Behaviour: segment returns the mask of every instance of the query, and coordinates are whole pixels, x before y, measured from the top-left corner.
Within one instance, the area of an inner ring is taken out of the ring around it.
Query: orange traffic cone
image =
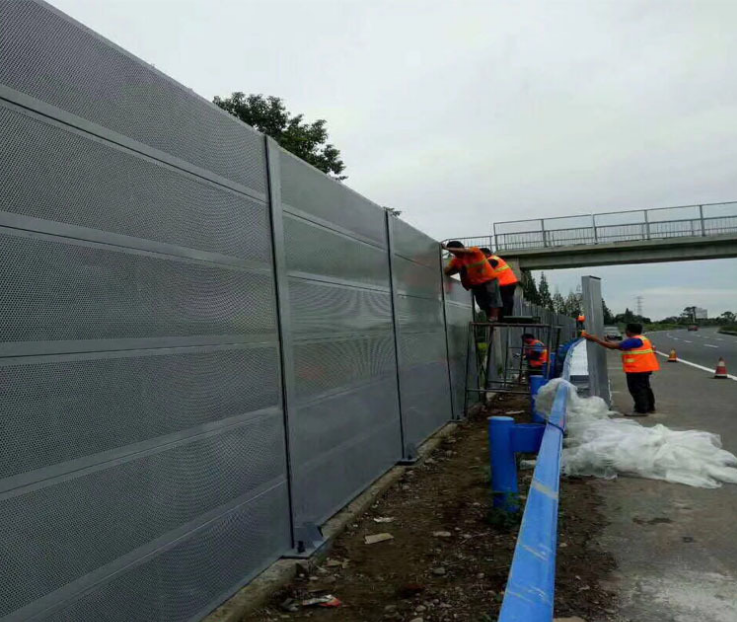
[[[720,357],[717,365],[714,378],[719,379],[725,379],[729,378],[727,371],[726,364],[723,357]]]
[[[678,362],[677,354],[675,349],[671,349],[671,351],[668,359],[667,362],[672,363]]]

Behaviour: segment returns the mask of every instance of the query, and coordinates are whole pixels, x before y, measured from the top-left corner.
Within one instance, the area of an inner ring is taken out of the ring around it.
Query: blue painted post
[[[535,398],[541,387],[548,383],[550,379],[539,376],[531,376],[530,381],[531,400],[532,408],[532,421],[535,423],[545,423],[546,419],[536,411],[535,402]]]
[[[513,417],[497,416],[488,418],[489,443],[493,501],[493,508],[513,513],[519,511],[518,500],[518,489],[517,472],[513,438],[515,423]]]

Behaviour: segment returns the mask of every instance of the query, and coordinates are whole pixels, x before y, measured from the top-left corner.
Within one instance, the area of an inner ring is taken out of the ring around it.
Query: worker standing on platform
[[[477,247],[466,248],[460,241],[451,241],[441,247],[454,256],[444,270],[445,275],[460,274],[462,283],[472,291],[477,304],[481,310],[486,313],[489,322],[499,321],[503,304],[499,286],[494,274],[494,270],[482,251]]]
[[[627,338],[621,341],[606,341],[596,336],[584,332],[583,336],[587,339],[609,349],[621,350],[624,371],[626,375],[628,389],[634,401],[634,411],[630,416],[644,416],[655,411],[655,398],[650,383],[652,373],[660,369],[654,346],[649,339],[641,334],[643,329],[642,325],[638,323],[631,323],[626,326],[625,334]]]
[[[541,375],[549,359],[549,355],[547,347],[543,342],[539,340],[532,333],[525,333],[521,336],[524,344],[523,354],[528,366],[529,375]]]
[[[498,281],[503,305],[502,317],[510,316],[514,314],[514,299],[519,280],[515,273],[506,261],[497,255],[493,254],[489,248],[481,248],[494,271],[494,278]]]

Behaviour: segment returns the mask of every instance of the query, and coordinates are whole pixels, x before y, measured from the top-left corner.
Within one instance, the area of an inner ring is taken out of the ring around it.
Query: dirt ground
[[[508,395],[471,421],[465,422],[427,459],[407,471],[400,483],[387,491],[361,518],[336,540],[326,559],[317,567],[308,569],[289,586],[275,595],[269,606],[243,618],[242,622],[294,620],[361,622],[395,620],[404,622],[493,621],[497,618],[517,536],[518,524],[492,511],[489,481],[486,417],[518,411],[515,418],[527,420],[528,399]],[[614,613],[611,596],[597,584],[613,567],[613,562],[592,544],[604,523],[598,511],[600,500],[585,480],[566,480],[562,484],[556,600],[556,617],[579,616],[588,622],[604,622]],[[293,611],[299,601],[332,593],[342,604],[337,608],[299,607]],[[366,544],[364,536],[388,533],[394,538],[374,544]],[[532,471],[521,471],[521,496],[524,501]]]

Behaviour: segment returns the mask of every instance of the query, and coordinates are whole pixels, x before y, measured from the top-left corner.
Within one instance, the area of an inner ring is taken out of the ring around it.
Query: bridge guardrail
[[[532,482],[529,491],[498,622],[551,622],[554,612],[555,574],[561,457],[564,432],[566,424],[566,407],[570,386],[560,386],[557,391],[552,411],[543,434]],[[564,364],[562,378],[569,380],[573,348],[571,348]]]
[[[484,239],[499,252],[563,246],[604,244],[618,242],[658,240],[683,237],[706,236],[737,233],[737,202],[720,203],[684,206],[539,219],[500,222],[493,225],[493,236]]]

